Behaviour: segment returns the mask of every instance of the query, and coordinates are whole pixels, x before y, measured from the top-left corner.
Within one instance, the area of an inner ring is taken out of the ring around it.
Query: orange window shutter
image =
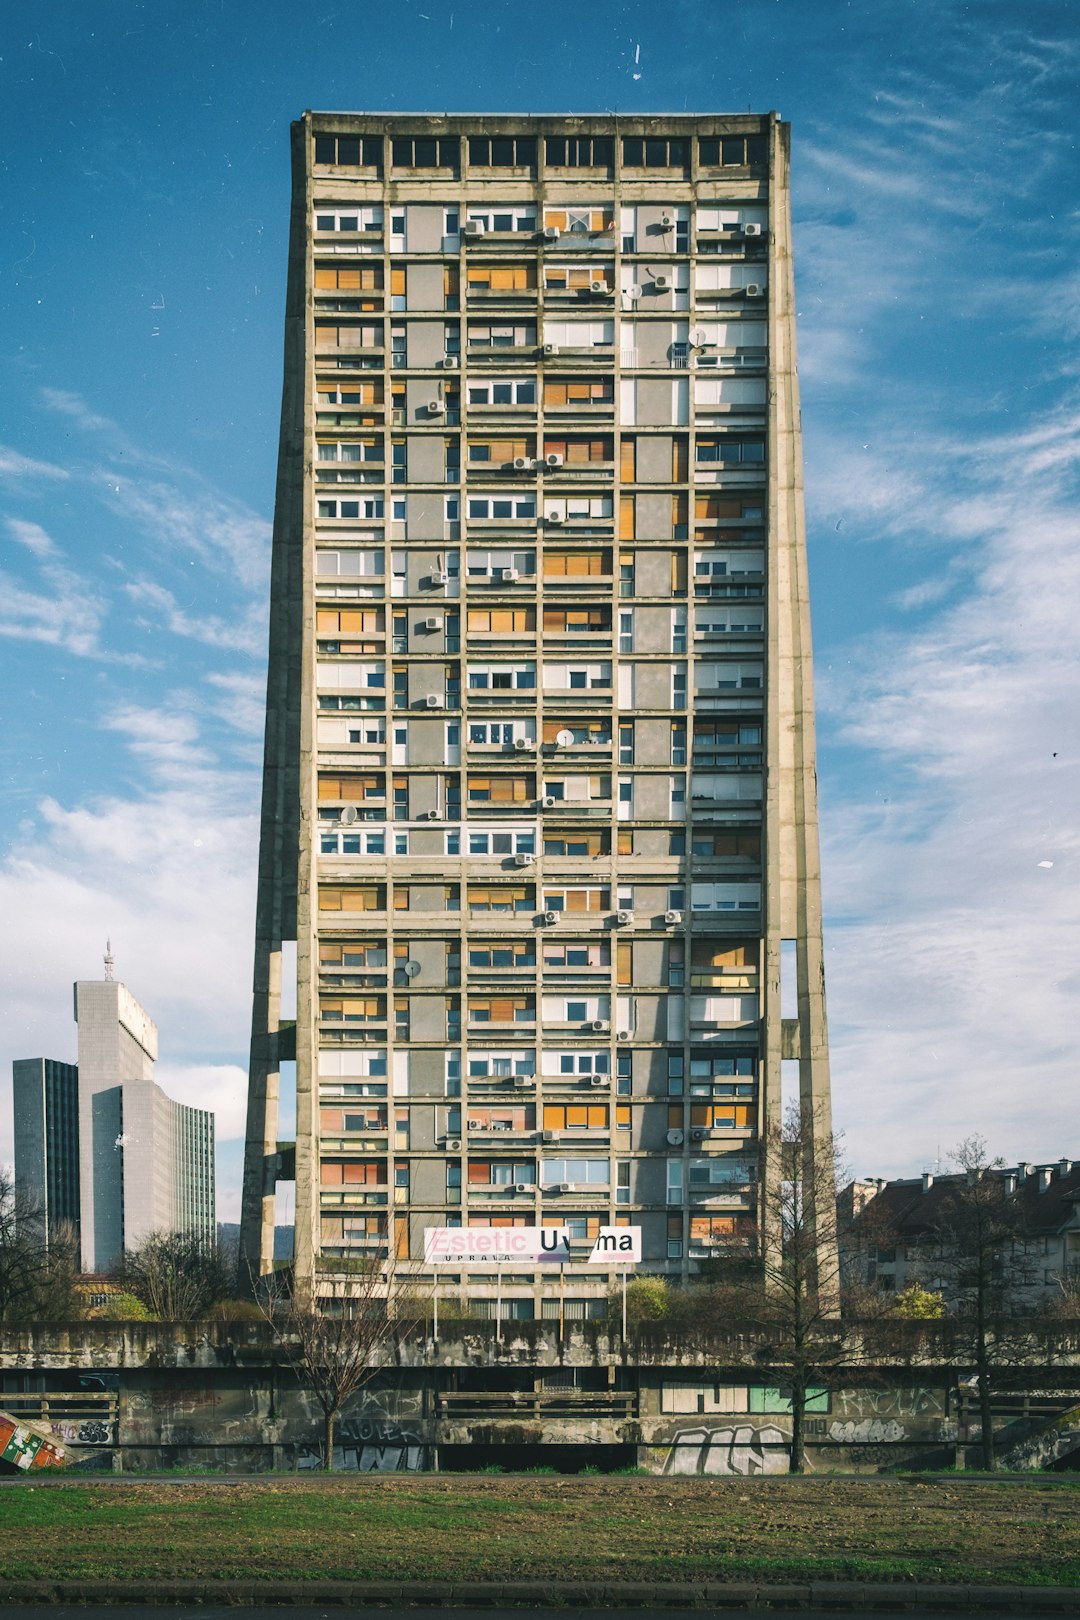
[[[621,985],[631,985],[633,981],[633,967],[632,963],[633,947],[632,942],[619,940],[617,947],[617,982]]]
[[[337,267],[337,285],[339,289],[350,291],[361,291],[361,277],[359,267]]]
[[[400,296],[406,294],[406,268],[401,266],[391,268],[391,294]]]
[[[619,512],[619,538],[623,540],[633,538],[635,534],[635,497],[624,495],[620,497]]]
[[[608,1124],[608,1108],[603,1105],[588,1105],[588,1127],[596,1129],[605,1129]]]
[[[616,1120],[618,1128],[629,1128],[631,1124],[631,1109],[629,1105],[618,1105],[616,1109]]]

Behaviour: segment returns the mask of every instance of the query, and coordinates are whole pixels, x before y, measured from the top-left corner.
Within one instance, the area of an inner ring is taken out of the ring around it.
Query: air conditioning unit
[[[470,220],[465,223],[462,233],[466,238],[477,238],[483,236],[486,230],[486,226],[483,222],[476,220]]]
[[[516,1088],[520,1089],[528,1087],[533,1083],[531,1078],[527,1076],[515,1076],[512,1080],[512,1085]]]
[[[592,1032],[599,1033],[606,1031],[608,1027],[607,1021],[602,1019],[597,1018],[590,1021],[589,1026]]]
[[[680,1129],[671,1129],[666,1134],[666,1140],[668,1145],[673,1146],[681,1146],[684,1140],[684,1132]]]
[[[545,795],[541,801],[542,808],[554,808],[560,802],[555,795]]]
[[[745,288],[745,295],[749,298],[759,298],[764,296],[765,290],[764,285],[757,283],[748,283]]]
[[[544,1143],[555,1143],[558,1139],[558,1133],[553,1130],[544,1130],[541,1134],[541,1138]]]
[[[439,571],[431,574],[428,578],[428,584],[432,587],[442,587],[449,583],[449,574],[443,571]]]
[[[601,1075],[593,1075],[590,1079],[590,1083],[591,1087],[596,1088],[607,1087],[609,1084],[608,1077]]]
[[[563,1194],[572,1192],[575,1188],[573,1183],[560,1182],[562,1183],[551,1184],[550,1190],[557,1194]]]
[[[430,693],[425,695],[423,702],[425,708],[433,710],[442,708],[444,704],[443,698],[440,694],[434,693]],[[430,623],[433,621],[425,621],[425,623]]]
[[[444,401],[440,399],[433,399],[427,403],[426,409],[429,416],[439,416],[445,414],[446,410],[446,405]]]
[[[633,911],[621,909],[615,912],[613,919],[616,925],[621,926],[630,923],[633,919]]]
[[[663,229],[671,229],[675,224],[675,217],[669,213],[665,213],[661,215],[659,223]]]
[[[431,616],[423,619],[418,622],[417,628],[426,632],[433,632],[442,628],[442,618],[435,616]]]
[[[552,525],[561,525],[564,521],[563,515],[554,511],[550,511],[545,514],[545,523]]]
[[[559,355],[560,351],[559,345],[555,343],[544,343],[542,353],[547,357],[554,357]]]
[[[560,228],[555,226],[545,226],[541,233],[544,241],[550,242],[554,242],[558,241],[561,235]]]
[[[708,1128],[700,1127],[696,1127],[691,1130],[691,1141],[701,1141],[706,1139],[708,1135]]]
[[[517,1194],[533,1193],[535,1189],[533,1184],[522,1182],[515,1182],[513,1185],[513,1191]]]
[[[447,1151],[460,1151],[462,1147],[462,1141],[460,1138],[446,1137],[444,1140],[444,1145]]]
[[[603,280],[594,280],[590,282],[589,290],[591,294],[603,296],[609,294],[610,289],[607,282]]]
[[[504,568],[493,569],[493,577],[505,583],[514,582],[518,579],[519,575],[518,570],[512,567]]]
[[[742,234],[746,237],[760,237],[762,234],[762,227],[759,223],[749,222],[742,225]]]
[[[620,1030],[617,1034],[617,1040],[622,1041],[629,1041],[632,1037],[630,1030]]]
[[[564,458],[562,454],[553,452],[544,456],[544,465],[552,469],[560,467],[564,464]]]
[[[447,370],[458,370],[460,362],[458,356],[453,354],[446,354],[443,360],[443,368]]]
[[[514,469],[519,471],[530,470],[533,464],[531,458],[524,456],[514,457],[513,464]]]
[[[654,275],[652,284],[655,292],[665,292],[671,289],[672,284],[671,279],[668,275],[662,274]]]
[[[559,911],[546,911],[540,915],[544,926],[552,926],[558,923],[560,915]]]
[[[515,867],[522,868],[530,866],[534,860],[534,855],[527,853],[520,853],[514,856],[514,863]]]
[[[514,739],[513,746],[514,751],[521,753],[531,751],[533,745],[530,739],[522,737]]]
[[[681,923],[683,919],[683,915],[680,910],[670,909],[665,912],[664,917],[665,923],[671,925]]]
[[[432,809],[418,814],[416,818],[417,821],[432,822],[440,820],[440,811]]]

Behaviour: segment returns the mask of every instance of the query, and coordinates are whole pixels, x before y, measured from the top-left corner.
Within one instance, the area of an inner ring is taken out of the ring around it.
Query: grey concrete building
[[[814,725],[789,209],[789,129],[773,115],[646,118],[307,114],[292,127],[293,194],[276,512],[243,1237],[254,1270],[271,1268],[275,1184],[296,1173],[296,1262],[301,1278],[343,1276],[357,1255],[422,1256],[424,1228],[564,1225],[583,1260],[601,1224],[641,1226],[644,1268],[678,1278],[744,1242],[757,1217],[762,1142],[779,1123],[788,1065],[813,1154],[830,1129],[818,858]],[[601,1308],[610,1275],[574,1264],[556,1291],[531,1272],[503,1275],[463,1270],[450,1285],[517,1317]],[[278,1142],[278,1089],[296,1064],[296,1147]],[[296,948],[297,1020],[282,1019],[282,972]]]
[[[59,1221],[71,1222],[79,1233],[83,1269],[91,1273],[108,1270],[125,1248],[135,1247],[151,1231],[189,1231],[211,1239],[215,1234],[214,1115],[171,1100],[153,1079],[158,1043],[156,1026],[126,986],[111,977],[111,956],[106,956],[106,979],[74,984],[79,1063],[72,1065],[41,1059],[17,1060],[14,1065],[15,1182],[45,1214],[45,1237],[55,1232]]]

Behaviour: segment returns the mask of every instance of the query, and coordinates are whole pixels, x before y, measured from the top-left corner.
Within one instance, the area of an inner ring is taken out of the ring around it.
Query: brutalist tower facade
[[[254,1271],[271,1267],[275,1181],[293,1172],[293,1148],[276,1140],[281,1065],[296,1061],[296,1268],[322,1286],[359,1256],[422,1256],[425,1226],[560,1225],[583,1256],[601,1224],[642,1227],[645,1269],[680,1278],[743,1242],[757,1215],[761,1143],[779,1123],[785,1059],[813,1136],[829,1133],[812,685],[790,232],[788,128],[773,115],[645,118],[308,114],[292,127],[293,196],[276,515],[243,1243]],[[516,1317],[554,1313],[551,1283],[524,1272],[501,1278],[501,1310]],[[580,1316],[601,1306],[610,1278],[572,1266],[563,1281],[563,1309]],[[296,1027],[281,1021],[282,947],[296,940]],[[494,1298],[490,1271],[451,1279],[477,1302]],[[793,1005],[781,1009],[781,962]]]

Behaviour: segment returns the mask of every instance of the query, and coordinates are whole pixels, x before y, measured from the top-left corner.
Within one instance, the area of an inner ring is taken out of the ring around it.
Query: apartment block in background
[[[106,957],[106,979],[76,982],[74,990],[79,1062],[74,1065],[43,1059],[17,1060],[14,1065],[15,1182],[39,1216],[45,1240],[55,1238],[60,1222],[75,1228],[79,1236],[82,1268],[87,1272],[107,1272],[127,1248],[133,1248],[151,1232],[186,1231],[212,1241],[215,1234],[214,1114],[170,1100],[153,1078],[158,1046],[156,1026],[128,989],[111,977],[111,957]]]
[[[645,1269],[680,1279],[744,1243],[756,1219],[762,1144],[779,1124],[788,1072],[813,1154],[830,1132],[819,882],[812,686],[790,232],[787,128],[772,115],[626,119],[306,114],[292,129],[293,196],[276,512],[243,1237],[248,1264],[270,1269],[276,1183],[295,1174],[296,1262],[301,1279],[343,1279],[357,1256],[422,1256],[426,1226],[565,1226],[582,1260],[602,1224],[642,1227]],[[523,1272],[502,1278],[499,1309],[517,1317],[557,1312],[556,1285]],[[570,1267],[562,1309],[581,1316],[601,1308],[612,1279],[600,1268]],[[278,1090],[296,1068],[296,1146],[278,1142]],[[493,1274],[464,1270],[448,1284],[495,1310]],[[296,1020],[283,1018],[283,967],[296,943]]]

